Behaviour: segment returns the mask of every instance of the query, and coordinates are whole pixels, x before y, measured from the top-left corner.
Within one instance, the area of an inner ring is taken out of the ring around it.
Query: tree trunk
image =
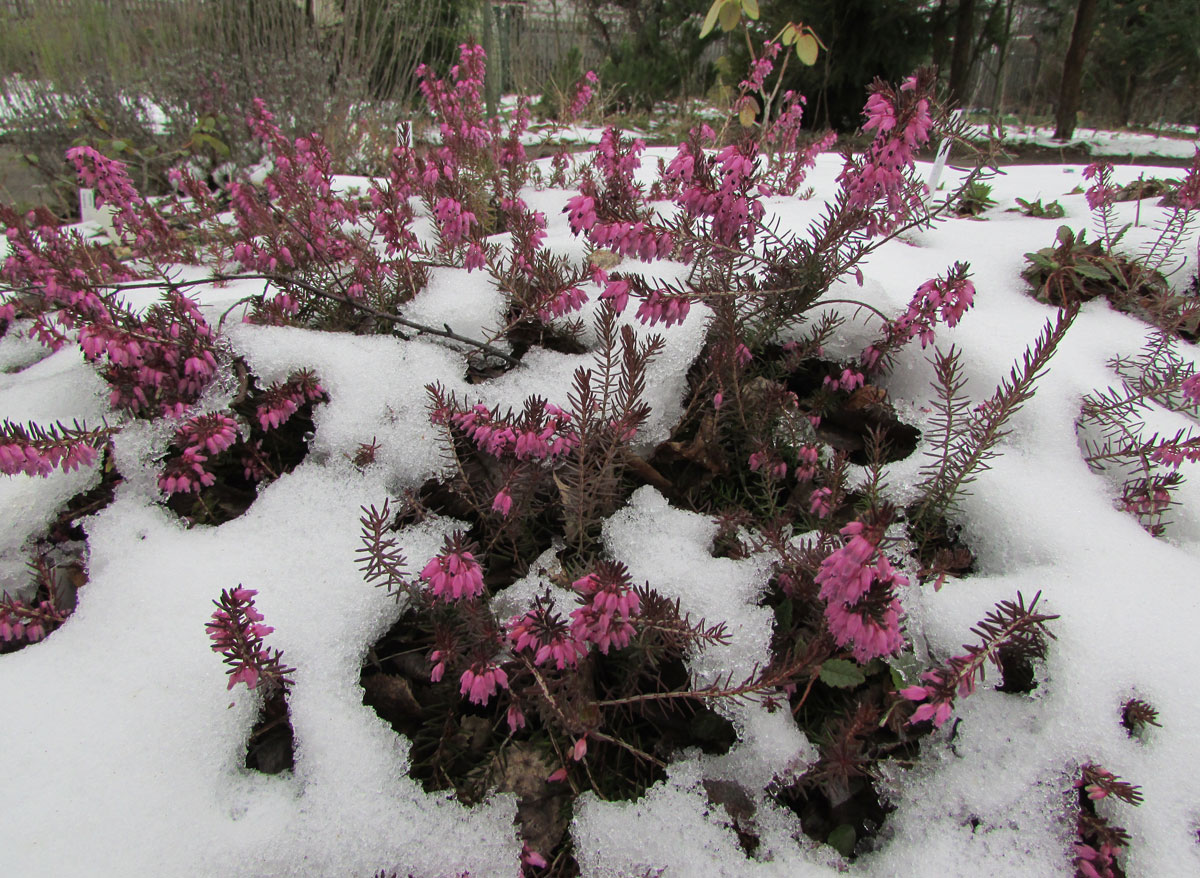
[[[1118,103],[1118,117],[1116,121],[1119,127],[1123,128],[1128,127],[1133,115],[1133,110],[1140,83],[1135,73],[1129,72],[1126,76],[1122,86],[1121,94]]]
[[[940,0],[938,7],[931,13],[932,49],[932,66],[941,73],[943,69],[949,41],[947,32],[948,24],[947,4],[949,0]]]
[[[952,50],[949,83],[949,103],[954,106],[960,106],[965,98],[972,51],[972,38],[974,34],[974,24],[976,0],[960,0],[957,11],[955,33]]]
[[[1092,34],[1098,0],[1079,0],[1070,42],[1064,63],[1057,110],[1055,140],[1068,141],[1074,132],[1082,82],[1084,63]]]
[[[1003,105],[1006,88],[1005,78],[1007,71],[1007,61],[1012,42],[1012,27],[1014,15],[1014,0],[1007,0],[1003,30],[998,46],[998,58],[996,76],[992,97],[992,109],[997,116],[1001,116],[1003,112]]]
[[[502,66],[496,32],[494,11],[490,0],[486,0],[482,5],[483,24],[482,33],[482,46],[487,59],[485,72],[484,95],[488,116],[497,116],[501,87]]]

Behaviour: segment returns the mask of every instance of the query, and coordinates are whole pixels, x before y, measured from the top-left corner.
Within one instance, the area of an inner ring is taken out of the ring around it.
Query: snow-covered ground
[[[421,876],[515,876],[521,851],[510,794],[467,809],[447,794],[427,794],[408,776],[409,744],[364,704],[359,672],[367,650],[398,616],[396,601],[364,582],[355,563],[360,511],[434,475],[441,463],[423,388],[433,380],[465,393],[465,354],[429,340],[349,336],[229,322],[224,337],[265,382],[304,366],[316,370],[331,399],[317,410],[312,453],[298,468],[265,488],[247,514],[219,527],[186,528],[160,501],[156,461],[170,439],[168,426],[138,422],[116,437],[117,464],[126,478],[111,505],[86,520],[89,577],[74,615],[45,641],[0,657],[0,754],[0,873],[15,876],[371,876],[380,868]],[[636,802],[612,803],[587,794],[576,804],[571,829],[584,875],[771,876],[1070,875],[1074,827],[1070,801],[1081,764],[1095,762],[1143,789],[1143,805],[1098,804],[1133,837],[1125,861],[1130,877],[1200,875],[1200,790],[1188,774],[1200,761],[1200,690],[1194,669],[1200,626],[1200,480],[1184,484],[1165,539],[1154,539],[1113,503],[1113,486],[1082,461],[1074,426],[1081,396],[1116,382],[1107,360],[1139,351],[1148,327],[1098,300],[1085,305],[991,470],[980,477],[964,505],[965,538],[978,557],[978,572],[963,580],[905,590],[906,630],[919,655],[952,655],[996,601],[1039,592],[1055,636],[1032,695],[1005,694],[986,686],[957,703],[958,718],[924,742],[917,765],[887,768],[886,785],[894,805],[875,850],[851,864],[802,836],[797,817],[760,793],[772,776],[800,773],[816,752],[785,711],[742,710],[740,742],[724,757],[680,752],[665,779]],[[1090,226],[1079,166],[1022,166],[991,180],[997,204],[980,219],[956,219],[888,243],[864,265],[864,278],[832,289],[830,299],[858,298],[891,315],[902,312],[918,286],[959,259],[971,262],[976,305],[953,331],[940,328],[936,344],[961,348],[971,395],[983,401],[1056,311],[1030,298],[1020,277],[1025,252],[1052,245],[1057,225]],[[697,674],[756,660],[770,630],[770,615],[756,605],[769,575],[762,563],[711,558],[712,524],[643,487],[604,527],[611,554],[697,617],[729,619],[735,638],[726,651],[692,660]],[[294,770],[269,777],[240,767],[259,698],[240,685],[231,692],[204,630],[215,596],[240,584],[252,588],[296,681],[288,700],[296,744]],[[17,420],[98,419],[109,412],[102,383],[73,347],[45,358],[11,331],[0,343],[0,415]],[[19,566],[62,502],[98,478],[85,474],[0,478],[0,557],[7,572]],[[471,335],[498,322],[502,299],[485,274],[443,268],[408,308],[416,319]],[[698,306],[681,326],[664,331],[669,346],[648,381],[654,411],[645,441],[659,442],[679,414],[686,372],[701,343],[706,315]],[[542,351],[499,379],[468,388],[473,401],[517,406],[530,392],[561,400],[582,357]],[[929,349],[902,350],[885,386],[903,417],[920,427],[931,404]],[[736,779],[756,790],[756,857],[746,857],[723,809],[708,804],[703,779]],[[773,199],[769,205],[786,227],[804,229],[834,190],[841,160],[824,155],[810,176],[813,200]],[[529,193],[531,205],[547,212],[551,246],[582,259],[560,211],[568,192]],[[399,532],[401,547],[414,564],[436,552],[448,522],[433,522]],[[1132,739],[1120,723],[1121,705],[1134,695],[1155,705],[1162,727]],[[850,320],[829,355],[855,356],[879,329],[840,303]],[[899,503],[909,495],[927,443],[890,468],[887,482]],[[1007,212],[1017,198],[1061,201],[1067,218],[1054,222]],[[256,287],[201,288],[199,298],[212,320]],[[1123,246],[1137,249],[1164,211],[1146,201]],[[346,458],[374,436],[380,445],[377,462],[360,473]],[[1182,286],[1195,270],[1195,236],[1175,281]],[[220,381],[205,403],[218,408],[232,391]],[[1117,205],[1123,220],[1134,221],[1135,203]],[[1137,178],[1134,170],[1118,168],[1118,183]]]
[[[1190,159],[1195,153],[1197,131],[1181,131],[1178,126],[1170,126],[1160,134],[1126,131],[1114,131],[1082,127],[1077,128],[1069,141],[1054,140],[1054,127],[1015,124],[992,129],[991,134],[1013,144],[1027,144],[1057,148],[1086,148],[1092,156],[1124,156]],[[989,129],[979,125],[973,126],[981,138],[989,136]]]

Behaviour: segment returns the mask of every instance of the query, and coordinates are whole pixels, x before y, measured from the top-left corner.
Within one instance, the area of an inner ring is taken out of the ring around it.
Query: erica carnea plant
[[[254,604],[257,591],[240,586],[232,590],[225,589],[214,603],[216,607],[206,628],[213,651],[221,654],[229,677],[226,689],[231,690],[239,683],[244,683],[248,689],[262,693],[257,720],[248,739],[245,760],[245,768],[272,774],[294,767],[294,741],[288,713],[287,697],[292,685],[291,675],[294,670],[283,663],[281,650],[267,647],[264,639],[274,631]]]
[[[952,715],[956,698],[970,695],[985,677],[987,664],[994,664],[1003,676],[1000,686],[1008,691],[1027,691],[1032,672],[1029,667],[1032,660],[1044,658],[1048,638],[1054,638],[1045,623],[1059,617],[1036,612],[1040,592],[1027,606],[1019,592],[1015,601],[1001,601],[972,631],[981,642],[964,646],[965,653],[951,657],[944,664],[921,674],[922,683],[902,689],[898,694],[918,705],[909,720],[912,725],[930,720],[935,727],[941,727]]]
[[[930,455],[915,502],[904,510],[892,503],[885,466],[915,449],[920,432],[899,420],[887,397],[886,375],[908,345],[927,345],[966,316],[978,294],[966,262],[934,269],[898,314],[829,290],[838,281],[864,281],[862,261],[885,242],[951,214],[963,191],[933,200],[915,170],[918,151],[962,135],[938,103],[932,71],[870,87],[864,111],[865,151],[844,155],[836,197],[806,230],[772,220],[770,197],[799,192],[814,161],[835,139],[802,132],[804,101],[777,84],[793,48],[807,64],[820,42],[798,22],[757,48],[725,125],[697,125],[650,179],[644,142],[610,126],[587,155],[554,158],[551,182],[564,186],[566,224],[587,249],[583,259],[548,246],[547,219],[526,187],[541,180],[521,146],[529,111],[524,102],[504,121],[484,109],[482,49],[465,45],[446,79],[422,68],[419,86],[439,135],[427,142],[404,125],[384,178],[355,193],[340,188],[320,137],[287,138],[261,101],[245,118],[267,161],[256,179],[240,174],[222,192],[178,169],[173,196],[151,201],[134,190],[122,166],[86,150],[72,154],[81,175],[115,211],[112,246],[87,241],[47,218],[0,211],[13,250],[0,272],[3,329],[20,324],[52,348],[76,343],[109,385],[116,426],[0,426],[0,469],[9,474],[93,466],[123,418],[166,419],[154,460],[165,502],[193,523],[219,524],[246,508],[260,485],[300,462],[326,389],[309,369],[260,379],[223,342],[219,320],[188,295],[201,282],[258,280],[264,287],[223,316],[276,326],[435,338],[467,353],[472,380],[519,368],[534,347],[591,355],[561,400],[531,396],[516,408],[485,404],[488,394],[427,388],[446,466],[398,502],[362,511],[362,576],[397,596],[396,622],[367,655],[362,678],[365,701],[411,742],[412,775],[473,804],[495,790],[517,794],[525,874],[573,874],[567,814],[585,790],[609,799],[638,797],[688,747],[721,754],[738,739],[731,703],[788,711],[820,752],[812,767],[777,778],[769,795],[798,814],[808,835],[852,857],[891,807],[876,785],[884,759],[909,759],[996,664],[1004,691],[1028,691],[1053,618],[1018,599],[1000,603],[974,630],[979,642],[927,669],[919,666],[903,604],[923,579],[970,568],[951,536],[963,492],[986,467],[1076,315],[1073,302],[1058,314],[987,401],[968,402],[956,349],[936,355],[938,410],[925,430]],[[768,659],[750,672],[697,680],[689,669],[695,656],[731,642],[723,620],[697,620],[606,551],[601,527],[637,486],[648,483],[680,507],[718,517],[714,554],[759,559],[769,570],[762,600],[775,617]],[[235,685],[268,690],[246,764],[269,771],[291,764],[285,695],[292,679],[249,588],[222,591],[207,630]],[[643,448],[649,366],[667,344],[655,333],[705,313],[704,347],[689,373],[683,417],[658,449]],[[504,299],[495,326],[478,338],[411,320],[403,311],[436,272],[485,272]],[[1191,413],[1199,395],[1190,368],[1166,347],[1131,365],[1119,395],[1084,403],[1095,422],[1165,400]],[[0,601],[0,639],[35,641],[66,617],[54,595]],[[1129,458],[1167,467],[1195,453],[1190,433],[1098,449],[1092,463]],[[1119,840],[1088,822],[1076,851],[1099,875]],[[410,564],[401,548],[410,527],[441,533],[441,547]],[[873,335],[850,351],[835,343],[848,313],[868,315]],[[734,27],[756,4],[718,0],[709,16]],[[1097,265],[1072,242],[1058,269],[1083,277]],[[180,279],[169,264],[201,258],[213,273],[201,281]],[[159,289],[159,302],[137,310],[121,299],[133,289]],[[345,455],[361,470],[376,465],[376,439]],[[567,112],[580,113],[597,84],[585,75]],[[1181,213],[1164,227],[1164,240],[1180,238],[1189,218]],[[509,589],[528,577],[538,581],[520,602]],[[1159,483],[1128,489],[1155,500]],[[1129,724],[1152,721],[1135,706]]]
[[[45,554],[38,551],[30,565],[32,576],[36,587],[31,596],[24,598],[0,592],[0,653],[15,650],[42,640],[63,623],[74,608],[74,595],[61,588],[58,571]]]
[[[1113,824],[1099,812],[1097,803],[1106,800],[1117,800],[1136,807],[1144,799],[1138,787],[1122,780],[1099,765],[1088,763],[1083,766],[1073,787],[1078,791],[1079,813],[1076,826],[1077,840],[1074,845],[1074,864],[1077,878],[1121,878],[1126,874],[1117,859],[1128,845],[1130,838],[1124,828]]]
[[[1120,384],[1083,396],[1076,428],[1085,461],[1093,471],[1108,475],[1118,493],[1115,502],[1119,508],[1135,516],[1151,535],[1160,536],[1166,532],[1167,515],[1175,490],[1183,483],[1182,464],[1200,459],[1200,438],[1194,426],[1200,414],[1200,380],[1191,361],[1182,356],[1179,342],[1172,334],[1156,329],[1137,357],[1112,359],[1109,364]],[[1150,431],[1146,424],[1147,417],[1174,414],[1187,424],[1169,435]]]
[[[245,683],[249,690],[261,686],[286,690],[292,684],[288,675],[294,670],[283,665],[281,651],[268,649],[263,641],[274,629],[264,623],[264,616],[256,609],[254,599],[257,591],[240,586],[232,590],[225,589],[214,603],[217,607],[205,630],[212,641],[212,650],[223,655],[229,677],[227,688],[231,689],[238,683]]]
[[[1030,346],[990,398],[975,406],[962,393],[965,383],[957,352],[953,347],[946,353],[938,352],[934,357],[936,408],[930,422],[934,443],[930,462],[922,469],[923,479],[919,486],[919,499],[910,507],[909,518],[921,553],[927,556],[969,484],[988,468],[988,461],[999,453],[997,445],[1009,431],[1008,424],[1012,417],[1035,393],[1037,381],[1048,367],[1049,361],[1077,315],[1077,309],[1062,309],[1053,322],[1048,322],[1039,338]]]
[[[1171,279],[1185,264],[1188,256],[1180,248],[1194,226],[1200,204],[1200,150],[1184,178],[1165,190],[1170,211],[1155,224],[1153,238],[1137,251],[1120,245],[1132,224],[1120,225],[1116,204],[1123,198],[1123,189],[1114,184],[1112,164],[1101,161],[1088,166],[1083,175],[1093,183],[1086,191],[1087,202],[1092,212],[1096,240],[1087,243],[1083,230],[1076,232],[1066,225],[1058,227],[1056,245],[1025,255],[1029,265],[1023,273],[1039,299],[1065,307],[1103,295],[1114,307],[1134,314],[1165,331],[1195,338],[1200,311],[1194,297],[1178,294]],[[1135,189],[1134,199],[1145,194]]]
[[[641,342],[629,326],[618,328],[612,308],[601,308],[596,319],[598,348],[592,368],[577,368],[564,408],[532,396],[519,413],[468,405],[437,386],[429,386],[432,422],[444,428],[449,478],[444,483],[451,510],[467,512],[477,522],[487,552],[494,558],[507,553],[515,560],[531,561],[530,549],[548,546],[547,529],[558,530],[581,559],[593,554],[596,529],[622,498],[622,476],[633,455],[630,448],[651,409],[643,400],[646,366],[664,347],[659,335]]]

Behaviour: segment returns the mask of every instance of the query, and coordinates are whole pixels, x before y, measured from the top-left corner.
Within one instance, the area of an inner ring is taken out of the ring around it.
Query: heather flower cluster
[[[245,480],[253,482],[263,481],[270,471],[263,453],[261,436],[250,441],[240,441],[242,430],[231,411],[199,414],[183,422],[176,430],[173,445],[178,451],[166,459],[158,481],[160,489],[168,495],[197,493],[217,483],[213,464],[216,457],[232,449],[241,452]],[[250,432],[262,434],[278,429],[306,404],[324,400],[326,395],[315,374],[308,370],[298,370],[284,381],[273,384],[251,397],[256,403]]]
[[[7,307],[14,315],[17,309],[36,318],[32,335],[54,351],[76,339],[88,361],[102,363],[101,374],[111,387],[111,404],[145,417],[176,414],[196,400],[215,374],[214,334],[194,302],[169,286],[161,301],[140,314],[99,289],[111,284],[136,278],[111,252],[83,242],[75,232],[65,233],[48,218],[35,214],[23,218],[4,207],[0,213],[12,251],[0,269],[0,279],[14,289]]]
[[[508,688],[508,678],[506,672],[497,665],[486,662],[477,662],[463,672],[460,678],[460,694],[473,704],[484,705],[500,690]]]
[[[1163,440],[1153,448],[1151,455],[1154,461],[1174,469],[1178,469],[1184,461],[1195,462],[1200,461],[1200,437],[1185,439]]]
[[[820,587],[819,595],[826,603],[825,615],[828,628],[839,646],[851,646],[856,662],[864,663],[872,659],[896,653],[904,646],[898,620],[903,611],[895,594],[895,587],[908,585],[908,579],[896,571],[878,545],[882,537],[882,526],[853,521],[841,530],[842,535],[849,538],[848,542],[825,558],[814,580]]]
[[[313,372],[305,368],[294,373],[284,381],[273,384],[264,390],[256,409],[255,418],[263,431],[276,429],[286,422],[306,403],[320,401],[326,398],[326,393]]]
[[[285,690],[292,684],[288,675],[294,670],[282,664],[280,651],[267,649],[263,639],[275,629],[263,624],[264,616],[256,609],[254,599],[257,591],[239,586],[232,590],[225,589],[218,600],[213,601],[217,608],[205,630],[212,641],[212,651],[223,653],[229,676],[227,688],[232,689],[238,682],[244,682],[249,689],[256,689],[260,683],[272,688],[281,687]]]
[[[45,638],[47,634],[62,624],[68,613],[58,610],[50,600],[43,600],[36,603],[25,602],[3,593],[0,597],[0,643],[35,643]]]
[[[1172,200],[1175,207],[1182,210],[1189,211],[1200,209],[1200,147],[1198,147],[1185,177],[1173,194]]]
[[[704,147],[716,138],[708,126],[699,126],[685,143],[680,144],[677,153],[664,171],[664,180],[677,193],[676,200],[688,217],[703,222],[696,235],[702,239],[710,236],[718,242],[729,247],[754,242],[756,224],[764,215],[757,175],[758,143],[749,139],[725,147],[712,157]]]
[[[511,411],[502,416],[498,408],[490,409],[480,403],[464,411],[452,412],[449,407],[435,407],[432,417],[433,423],[450,423],[467,435],[479,450],[497,458],[511,456],[521,461],[551,460],[560,457],[571,449],[576,441],[571,428],[569,415],[557,407],[537,397],[528,400],[520,415],[514,415]]]
[[[576,84],[573,98],[566,115],[569,121],[573,121],[579,118],[591,102],[594,94],[594,90],[599,86],[599,79],[595,72],[588,70]]]
[[[448,601],[473,600],[483,594],[485,590],[481,568],[470,548],[471,544],[464,533],[459,531],[446,538],[443,551],[431,558],[421,572],[420,577],[429,587],[430,593],[435,600]]]
[[[766,189],[765,195],[795,195],[806,178],[808,170],[815,166],[817,156],[830,150],[837,141],[837,132],[829,131],[807,144],[803,143],[805,136],[802,126],[805,97],[789,90],[783,94],[779,113],[763,133],[760,142],[766,164],[760,175],[759,186]]]
[[[93,465],[97,460],[101,443],[114,431],[109,428],[89,431],[77,424],[71,429],[59,424],[49,429],[44,429],[33,423],[23,426],[5,419],[0,425],[0,472],[10,476],[22,473],[32,476],[48,476],[56,469],[68,472]]]
[[[553,602],[543,595],[536,600],[534,608],[523,615],[509,620],[507,632],[514,653],[520,653],[527,650],[533,652],[534,665],[540,666],[552,663],[558,671],[574,667],[587,651],[585,643],[576,638],[572,629],[560,615],[553,610]]]
[[[176,416],[197,400],[216,374],[215,333],[201,314],[195,302],[178,292],[170,291],[142,317],[113,306],[110,320],[99,320],[79,328],[79,343],[88,361],[108,360],[100,372],[112,389],[110,395],[111,404],[143,416]]]
[[[521,137],[530,120],[529,102],[524,97],[520,100],[508,130],[504,132],[499,118],[486,116],[482,100],[484,87],[486,54],[479,45],[464,44],[459,46],[459,62],[451,67],[449,80],[437,79],[425,64],[417,68],[420,90],[431,112],[438,121],[441,146],[436,152],[436,161],[429,169],[428,181],[454,182],[463,174],[487,182],[496,198],[506,195],[514,198],[524,173],[525,151],[521,143]]]
[[[528,656],[535,667],[551,667],[560,673],[575,668],[593,646],[603,654],[627,647],[635,631],[634,625],[642,605],[623,564],[600,561],[593,572],[573,583],[581,605],[571,613],[569,622],[556,612],[550,596],[539,597],[530,611],[509,620],[502,633],[514,656]],[[435,601],[473,600],[484,593],[482,573],[461,532],[447,538],[444,550],[430,561],[420,575]],[[476,658],[460,675],[460,693],[473,703],[484,705],[501,689],[508,689],[510,673],[493,658]],[[443,679],[454,650],[442,647],[430,653],[432,683]],[[519,707],[509,713],[510,724],[514,729],[525,724]],[[485,637],[482,648],[490,641]]]
[[[1090,210],[1096,211],[1109,206],[1115,202],[1119,189],[1114,185],[1112,177],[1113,167],[1111,163],[1106,161],[1099,161],[1088,164],[1083,173],[1084,179],[1093,180],[1093,184],[1085,191],[1085,197]]]
[[[191,418],[176,430],[175,444],[182,448],[180,455],[168,461],[159,479],[159,487],[168,494],[197,492],[215,483],[215,476],[204,467],[209,457],[225,450],[233,444],[238,434],[237,423],[224,413],[212,413]]]
[[[1026,606],[1019,592],[1016,601],[1002,601],[971,631],[981,637],[982,642],[976,645],[964,645],[965,653],[951,657],[943,665],[922,673],[922,683],[899,690],[899,696],[918,704],[909,721],[911,725],[931,720],[935,727],[941,727],[953,713],[955,698],[968,696],[976,690],[977,682],[983,679],[988,661],[1001,667],[1001,656],[1006,650],[1010,659],[1027,661],[1044,655],[1046,638],[1052,637],[1044,623],[1058,617],[1036,612],[1040,593]]]
[[[137,256],[181,259],[191,254],[167,221],[136,190],[129,178],[123,163],[106,157],[90,146],[77,146],[67,150],[66,157],[74,166],[82,185],[96,191],[96,206],[109,206],[113,211],[113,224],[118,234],[129,239],[131,246]]]
[[[237,231],[230,254],[243,268],[279,277],[281,290],[258,304],[245,318],[251,322],[276,325],[294,322],[314,287],[328,288],[330,293],[355,300],[378,287],[394,270],[381,260],[365,234],[355,226],[360,214],[356,200],[338,194],[333,187],[332,157],[317,134],[288,141],[261,100],[256,100],[247,122],[266,152],[271,168],[260,188],[241,180],[229,183],[229,195]],[[302,283],[289,283],[293,277]]]
[[[640,600],[632,585],[627,569],[618,562],[599,562],[594,572],[575,581],[572,586],[584,602],[583,606],[571,613],[571,634],[580,644],[593,644],[606,655],[610,648],[621,649],[628,645],[634,632],[631,620],[640,611]]]
[[[578,444],[576,426],[568,413],[538,397],[530,397],[520,412],[501,412],[499,408],[490,409],[481,404],[460,408],[454,397],[434,386],[429,388],[432,406],[430,417],[433,423],[447,426],[467,439],[480,452],[500,464],[487,466],[492,477],[484,484],[473,486],[474,491],[483,491],[490,500],[488,508],[502,518],[512,517],[512,526],[518,526],[520,516],[513,516],[514,507],[520,510],[531,498],[546,472],[542,464],[553,466],[566,457]]]
[[[1079,796],[1079,813],[1076,823],[1077,840],[1073,846],[1076,875],[1080,878],[1122,878],[1126,873],[1117,860],[1130,840],[1128,833],[1122,827],[1113,825],[1096,810],[1095,803],[1110,796],[1135,806],[1143,802],[1143,795],[1137,786],[1123,781],[1111,772],[1096,764],[1088,763],[1082,766],[1079,777],[1074,784]]]
[[[887,324],[883,338],[865,349],[862,354],[862,362],[868,371],[879,372],[893,353],[914,338],[919,338],[922,348],[932,342],[939,317],[949,327],[955,327],[963,315],[973,305],[975,289],[968,275],[968,265],[958,262],[946,276],[931,279],[920,286],[903,315]]]
[[[106,285],[134,279],[137,275],[122,263],[110,249],[85,242],[77,230],[65,229],[44,209],[23,216],[0,204],[0,224],[4,224],[9,252],[0,269],[0,280],[12,288],[5,295],[7,302],[3,307],[5,319],[11,321],[18,310],[35,317],[34,336],[45,346],[57,351],[71,339],[65,333],[79,324],[108,319],[108,305],[96,290]],[[51,321],[50,312],[57,312]]]
[[[865,228],[869,235],[887,234],[895,229],[914,212],[921,209],[922,195],[909,177],[914,161],[914,152],[929,141],[932,122],[930,94],[934,83],[932,73],[924,70],[906,79],[898,91],[878,80],[874,83],[864,111],[867,119],[863,127],[865,131],[875,131],[875,137],[861,163],[849,159],[839,179],[845,186],[848,207],[866,213]]]

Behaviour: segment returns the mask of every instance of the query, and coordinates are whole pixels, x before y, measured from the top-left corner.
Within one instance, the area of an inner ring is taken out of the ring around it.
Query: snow
[[[146,471],[120,485],[112,505],[86,519],[89,577],[75,614],[45,641],[0,657],[0,750],[5,756],[0,833],[6,875],[366,876],[383,867],[423,876],[516,874],[520,851],[513,796],[500,793],[469,809],[407,776],[409,742],[363,705],[359,674],[365,653],[400,613],[396,601],[365,583],[355,565],[360,509],[419,485],[442,465],[423,389],[432,381],[487,405],[518,406],[529,393],[563,401],[574,370],[592,357],[533,351],[522,367],[480,385],[466,385],[466,351],[427,337],[361,337],[238,324],[230,319],[223,337],[265,382],[306,366],[318,373],[331,401],[317,409],[312,453],[298,468],[265,488],[246,515],[219,527],[185,528],[159,501],[152,469],[169,436],[150,427],[129,427],[116,439],[120,469]],[[1003,694],[986,686],[957,704],[958,722],[925,740],[916,766],[886,768],[893,805],[876,849],[848,866],[836,852],[804,838],[797,817],[756,793],[757,856],[746,858],[724,809],[707,801],[703,781],[738,779],[752,791],[803,771],[817,752],[787,714],[744,703],[728,709],[741,738],[726,756],[680,753],[663,779],[636,802],[604,802],[589,793],[576,803],[571,830],[584,875],[756,876],[1070,874],[1072,827],[1066,799],[1081,764],[1095,762],[1143,788],[1145,802],[1114,817],[1133,837],[1125,859],[1130,877],[1200,874],[1200,795],[1188,769],[1200,762],[1200,705],[1193,671],[1200,620],[1200,495],[1185,484],[1166,539],[1154,539],[1111,503],[1112,486],[1081,460],[1074,422],[1081,397],[1116,381],[1106,361],[1139,349],[1147,327],[1098,301],[1085,306],[994,463],[963,504],[967,538],[980,569],[967,580],[906,590],[907,629],[920,654],[955,652],[996,601],[1040,593],[1055,636],[1032,695]],[[971,262],[978,302],[955,330],[939,329],[937,345],[962,349],[971,395],[984,399],[1056,312],[1029,297],[1019,276],[1024,252],[1051,245],[1057,225],[1089,226],[1079,167],[1021,166],[990,181],[998,204],[979,219],[955,219],[880,247],[864,267],[864,280],[837,284],[828,298],[860,298],[888,314],[902,311],[918,285],[960,259]],[[743,677],[766,658],[773,616],[758,604],[769,574],[764,560],[712,558],[713,522],[673,507],[652,488],[642,488],[604,525],[603,538],[612,555],[694,617],[727,622],[732,641],[690,657],[699,681]],[[259,697],[240,686],[231,692],[203,630],[216,596],[241,584],[252,589],[296,680],[288,701],[296,739],[295,771],[267,777],[240,767]],[[41,360],[11,334],[1,346],[0,411],[14,420],[99,419],[109,412],[102,383],[71,348]],[[439,268],[404,316],[477,338],[496,333],[503,300],[484,274]],[[0,479],[0,553],[6,576],[64,501],[97,477],[88,472],[44,480]],[[697,306],[683,325],[666,331],[667,351],[651,368],[648,443],[660,441],[679,416],[687,371],[702,344],[706,310]],[[904,350],[886,384],[897,407],[919,421],[930,408],[930,350]],[[806,228],[832,190],[840,160],[828,155],[809,177],[818,197],[768,203],[786,227]],[[419,567],[456,523],[436,520],[396,534],[408,559]],[[1155,704],[1163,727],[1131,739],[1119,723],[1121,704],[1135,694]],[[550,557],[498,599],[497,610],[515,614],[549,584]],[[556,252],[581,254],[558,213],[569,192],[539,192]],[[856,353],[878,328],[862,311],[838,304],[851,320],[832,355]],[[1068,214],[1057,222],[1006,212],[1016,197],[1060,200]],[[891,490],[902,499],[916,479],[926,445],[888,470]],[[250,288],[202,288],[199,298],[214,321]],[[1123,247],[1143,246],[1164,211],[1147,200]],[[381,444],[376,463],[360,473],[346,459],[372,438]],[[1118,183],[1137,178],[1133,168],[1117,168]],[[1124,204],[1121,221],[1134,221],[1137,205]]]
[[[1068,141],[1054,140],[1054,127],[1014,124],[996,126],[992,133],[1008,142],[1058,148],[1086,148],[1089,153],[1096,156],[1124,156],[1190,159],[1195,153],[1195,133],[1169,130],[1167,134],[1126,131],[1111,131],[1078,126]],[[989,130],[986,126],[974,125],[974,129],[981,139],[986,138]]]

